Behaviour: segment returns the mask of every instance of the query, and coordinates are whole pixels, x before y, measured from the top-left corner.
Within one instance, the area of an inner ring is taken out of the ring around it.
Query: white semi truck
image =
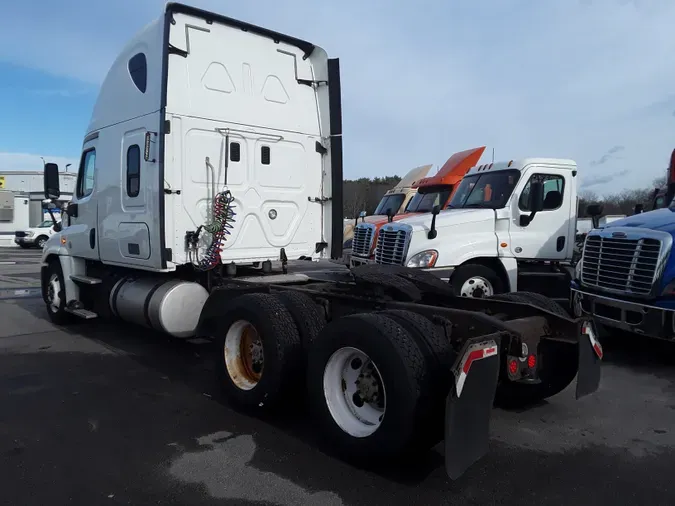
[[[408,218],[384,226],[376,243],[375,262],[379,264],[404,266],[424,269],[449,282],[456,295],[464,297],[487,297],[508,292],[525,291],[537,292],[562,302],[569,299],[569,288],[574,272],[572,261],[574,255],[577,230],[577,165],[573,160],[541,158],[529,158],[480,165],[469,170],[445,210],[435,209],[433,213]]]
[[[50,319],[63,326],[79,318],[113,317],[180,337],[201,336],[213,339],[217,350],[218,385],[231,403],[261,412],[284,406],[286,400],[304,391],[326,447],[362,464],[425,450],[444,438],[447,472],[454,479],[487,451],[490,412],[494,402],[527,405],[558,393],[577,377],[576,397],[594,392],[599,386],[601,353],[590,320],[570,318],[550,300],[525,293],[485,300],[456,298],[436,277],[413,269],[372,266],[328,274],[297,273],[246,278],[235,277],[235,265],[299,258],[340,258],[342,243],[342,141],[339,63],[314,44],[193,7],[169,2],[162,17],[145,28],[122,50],[105,79],[84,139],[75,194],[59,229],[45,245],[42,258],[42,293]],[[45,165],[45,197],[59,198],[58,166]]]

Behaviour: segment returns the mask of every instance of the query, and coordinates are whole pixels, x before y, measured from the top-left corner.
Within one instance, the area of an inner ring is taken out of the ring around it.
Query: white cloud
[[[452,152],[480,145],[495,149],[497,159],[537,156],[573,158],[579,163],[581,182],[603,181],[601,191],[650,185],[653,178],[662,175],[675,142],[675,103],[671,88],[675,78],[675,67],[667,63],[675,50],[675,38],[670,35],[675,12],[675,3],[658,0],[567,0],[563,2],[536,2],[520,0],[434,0],[421,0],[414,4],[349,0],[335,3],[304,0],[239,2],[224,4],[218,0],[192,0],[194,4],[316,42],[341,59],[342,69],[346,176],[398,174],[424,163],[442,164]],[[95,7],[87,0],[44,3],[38,15],[23,2],[12,2],[3,16],[6,26],[0,28],[0,58],[87,83],[99,84],[117,51],[135,31],[162,13],[163,0],[99,2]],[[599,164],[590,163],[603,159],[615,145],[625,148]]]
[[[0,171],[12,170],[35,171],[41,171],[43,168],[43,162],[40,155],[21,153],[0,152]],[[77,160],[72,158],[55,156],[42,155],[46,162],[58,163],[60,170],[65,170],[67,164],[73,164],[67,170],[74,172],[77,166]]]

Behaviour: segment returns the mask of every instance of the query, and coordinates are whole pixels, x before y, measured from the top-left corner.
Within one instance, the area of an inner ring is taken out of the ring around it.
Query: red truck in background
[[[387,223],[405,218],[415,214],[429,213],[437,204],[443,210],[450,201],[456,188],[468,170],[477,165],[486,148],[482,146],[453,154],[435,175],[419,179],[413,183],[413,188],[417,189],[415,196],[410,200],[403,213],[396,214],[396,210],[391,210],[388,215],[380,220],[360,223],[354,228],[350,263],[350,267],[354,267],[368,263],[372,260],[379,230]]]

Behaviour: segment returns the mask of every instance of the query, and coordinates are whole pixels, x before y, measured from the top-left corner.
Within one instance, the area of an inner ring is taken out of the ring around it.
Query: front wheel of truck
[[[52,322],[58,325],[64,325],[70,323],[74,320],[74,316],[70,313],[66,312],[66,298],[64,277],[59,258],[50,260],[46,271],[42,278],[44,299],[49,317]]]
[[[497,272],[490,268],[484,265],[476,263],[470,263],[461,266],[454,272],[450,280],[450,283],[456,296],[476,298],[486,298],[504,292],[504,283]]]

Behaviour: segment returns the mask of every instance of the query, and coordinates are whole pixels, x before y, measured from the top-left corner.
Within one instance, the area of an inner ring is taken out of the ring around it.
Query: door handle
[[[556,248],[557,246],[557,251],[560,252],[564,249],[565,246],[566,238],[565,236],[559,236],[557,239]]]
[[[91,228],[89,234],[89,241],[91,249],[94,249],[95,247],[95,240],[96,242],[95,233],[95,228]]]

